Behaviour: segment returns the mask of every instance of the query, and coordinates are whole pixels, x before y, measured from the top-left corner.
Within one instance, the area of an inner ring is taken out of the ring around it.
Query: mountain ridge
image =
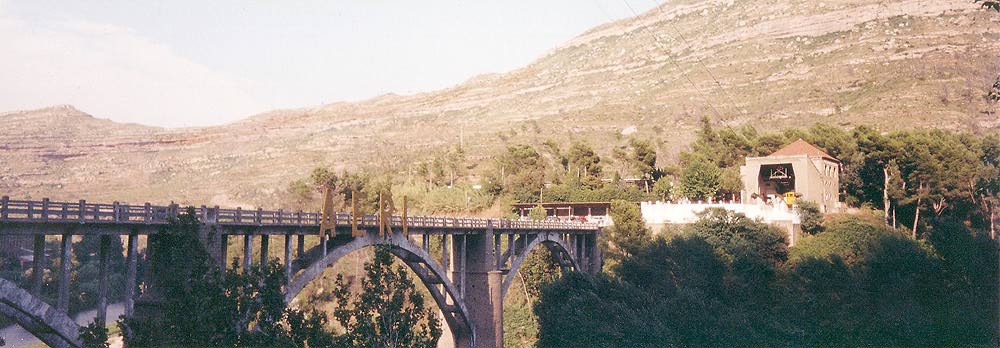
[[[830,4],[801,1],[673,1],[634,17],[602,24],[549,51],[531,63],[505,73],[477,75],[449,88],[406,95],[387,94],[358,102],[336,102],[310,107],[269,111],[220,126],[173,129],[108,123],[92,116],[62,123],[59,116],[76,116],[57,107],[0,114],[9,127],[0,133],[0,170],[0,193],[69,199],[152,200],[202,204],[271,206],[289,181],[304,176],[313,167],[321,165],[338,169],[382,166],[405,172],[407,164],[463,140],[470,156],[481,161],[508,144],[587,139],[605,156],[629,137],[653,138],[665,162],[687,143],[701,116],[709,116],[722,125],[752,124],[763,130],[806,126],[820,121],[847,128],[864,124],[887,130],[906,128],[940,128],[978,132],[996,131],[1000,124],[993,105],[980,98],[996,76],[1000,37],[997,18],[966,1],[903,1],[850,0]]]

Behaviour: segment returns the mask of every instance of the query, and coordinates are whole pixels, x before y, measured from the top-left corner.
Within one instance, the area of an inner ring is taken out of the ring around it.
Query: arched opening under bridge
[[[286,288],[285,299],[286,303],[291,303],[309,284],[322,275],[324,271],[349,255],[379,245],[388,245],[392,254],[410,269],[419,281],[427,290],[444,319],[445,332],[451,332],[451,340],[459,347],[468,347],[473,345],[475,334],[468,310],[460,297],[460,291],[446,275],[446,269],[427,251],[399,233],[383,237],[372,233],[362,237],[332,239],[329,243],[327,254],[304,268],[293,277]]]
[[[57,348],[78,348],[82,346],[78,339],[80,326],[63,312],[49,305],[37,297],[22,289],[12,282],[5,279],[0,279],[0,313],[7,317],[32,334],[50,347]]]

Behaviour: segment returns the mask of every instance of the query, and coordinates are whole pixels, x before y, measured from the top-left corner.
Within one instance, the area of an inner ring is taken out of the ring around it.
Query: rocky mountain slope
[[[166,129],[112,123],[66,106],[0,114],[0,194],[40,198],[121,200],[252,206],[278,206],[273,200],[290,180],[301,177],[317,164],[336,167],[387,166],[403,171],[409,162],[462,140],[474,162],[508,144],[585,138],[605,154],[634,135],[655,138],[661,154],[674,155],[690,138],[697,121],[704,115],[726,125],[754,124],[759,129],[803,126],[822,121],[845,127],[868,123],[884,130],[915,127],[932,127],[996,133],[1000,124],[995,108],[983,99],[1000,66],[1000,16],[979,9],[971,1],[873,0],[843,0],[824,2],[793,0],[704,1],[674,0],[638,16],[596,27],[522,68],[502,74],[479,76],[448,89],[406,96],[388,95],[357,103],[335,103],[313,108],[273,111],[227,125],[206,128]]]

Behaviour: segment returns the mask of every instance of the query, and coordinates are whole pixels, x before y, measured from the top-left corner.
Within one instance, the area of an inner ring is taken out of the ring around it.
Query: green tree
[[[392,186],[392,178],[385,175],[377,175],[370,172],[345,173],[341,175],[339,187],[337,191],[342,195],[345,204],[345,208],[349,209],[353,197],[357,197],[357,209],[359,214],[372,214],[377,212],[379,203],[379,196],[380,194],[387,199],[389,205],[391,208]]]
[[[620,260],[633,253],[650,241],[650,232],[642,216],[638,205],[632,202],[621,200],[611,200],[610,215],[614,225],[608,227],[603,235],[606,239],[604,246],[609,259],[614,260]]]
[[[449,187],[453,187],[455,184],[455,180],[461,175],[466,155],[465,150],[460,145],[456,144],[446,155],[446,163],[450,174],[449,179]]]
[[[529,210],[529,215],[528,215],[531,220],[537,221],[541,221],[546,219],[547,213],[545,208],[540,204],[539,204]]]
[[[743,184],[738,167],[730,167],[721,170],[719,178],[719,188],[716,195],[723,199],[735,201],[738,201],[738,196],[742,194]]]
[[[339,179],[337,175],[333,172],[324,167],[316,167],[310,174],[309,180],[314,188],[318,192],[322,192],[323,187],[328,187],[333,188],[337,186]]]
[[[430,168],[432,180],[431,181],[433,184],[439,186],[444,184],[448,179],[446,173],[446,167],[445,160],[441,156],[437,156],[432,160]]]
[[[1000,12],[1000,2],[996,1],[988,0],[974,0],[974,3],[978,3],[982,6],[981,7],[994,10],[998,12]]]
[[[851,134],[842,128],[823,123],[815,123],[808,131],[803,139],[824,150],[830,155],[843,161],[850,159],[856,150],[855,142]],[[791,137],[786,139],[794,140]]]
[[[108,348],[110,347],[107,327],[99,324],[96,318],[86,326],[80,328],[78,338],[81,343],[83,348]]]
[[[961,223],[935,224],[929,231],[928,241],[916,241],[906,237],[904,232],[889,228],[876,218],[853,216],[832,218],[824,232],[805,238],[795,248],[783,271],[787,272],[778,291],[789,291],[781,296],[787,300],[779,303],[779,315],[795,323],[807,335],[792,334],[796,346],[835,345],[842,346],[987,346],[996,344],[997,303],[995,295],[997,288],[996,274],[997,250],[995,242],[983,239],[977,242]]]
[[[673,184],[671,178],[664,176],[656,180],[653,186],[653,193],[659,200],[663,201],[667,201],[671,199],[672,195]]]
[[[70,300],[70,311],[73,312],[96,307],[98,300],[97,296],[99,285],[100,262],[99,255],[101,236],[95,235],[82,235],[79,241],[73,243],[73,256],[77,263],[74,268],[73,275],[76,280],[70,283],[71,292],[75,294]],[[125,262],[122,241],[118,238],[110,238],[110,244],[109,253],[110,265],[109,284],[124,284],[124,278]],[[124,287],[111,286],[109,290],[109,300],[113,301],[122,299],[124,295]],[[50,274],[58,274],[54,272]]]
[[[263,268],[241,273],[235,271],[237,264],[234,259],[233,268],[223,279],[199,240],[198,231],[201,225],[192,208],[188,210],[159,231],[149,242],[152,266],[157,275],[157,283],[147,285],[155,288],[161,302],[156,316],[144,319],[125,317],[118,322],[128,347],[192,347],[199,346],[240,347],[257,346],[299,348],[309,346],[330,346],[332,336],[323,331],[324,316],[319,311],[309,314],[286,307],[281,290],[287,280],[282,267],[274,259]]]
[[[653,145],[649,140],[643,139],[630,139],[631,154],[630,158],[636,171],[643,174],[652,176],[656,171],[656,167],[657,155]]]
[[[904,233],[885,226],[878,216],[836,216],[826,223],[826,230],[805,238],[793,248],[786,260],[782,234],[766,225],[723,210],[713,210],[673,239],[659,238],[641,247],[614,268],[614,275],[602,274],[594,277],[570,273],[544,287],[535,310],[540,322],[538,347],[647,347],[716,347],[731,346],[800,347],[917,346],[972,347],[997,345],[1000,316],[997,299],[999,253],[996,242],[971,233],[962,222],[937,220],[928,230],[928,239],[920,241],[907,238]],[[601,318],[567,322],[566,318]]]
[[[491,185],[499,188],[500,192],[511,194],[519,202],[539,202],[539,193],[545,182],[545,167],[541,156],[533,147],[526,145],[515,145],[508,147],[506,152],[499,157],[497,163],[497,170],[488,181],[495,183]]]
[[[581,142],[574,142],[569,149],[568,157],[570,162],[576,170],[576,174],[577,178],[581,179],[589,177],[598,177],[601,172],[601,159],[589,144]]]
[[[366,275],[361,285],[363,292],[357,295],[352,294],[350,284],[345,281],[342,275],[338,275],[333,293],[337,306],[333,316],[347,331],[336,338],[342,347],[363,347],[372,348],[395,347],[430,348],[436,346],[442,332],[436,313],[433,309],[425,306],[423,296],[416,290],[413,282],[402,266],[394,268],[393,257],[387,245],[379,245],[376,249],[373,261],[364,263]]]
[[[965,142],[957,135],[938,130],[931,131],[916,131],[897,134],[893,138],[900,143],[900,147],[909,150],[900,152],[897,161],[903,179],[904,191],[907,198],[900,203],[913,205],[914,215],[911,231],[912,236],[916,238],[922,210],[927,209],[938,219],[948,211],[961,206],[973,195],[974,183],[982,163],[975,149]]]
[[[431,173],[430,166],[427,161],[422,161],[417,164],[417,171],[416,169],[417,174],[421,179],[422,181],[426,181],[427,185],[426,189],[429,190],[433,187],[433,179],[430,174]]]
[[[984,139],[982,146],[982,164],[981,171],[975,187],[976,187],[977,206],[986,222],[991,239],[997,239],[997,229],[996,222],[998,218],[997,207],[1000,206],[1000,136],[993,135]]]
[[[788,250],[784,233],[772,226],[749,218],[743,214],[734,212],[721,208],[709,208],[699,214],[699,220],[685,227],[685,232],[703,237],[710,244],[718,248],[723,253],[732,257],[748,256],[762,259],[772,264],[781,264],[787,259]]]
[[[530,252],[522,263],[518,273],[524,285],[526,294],[529,300],[540,295],[541,288],[545,285],[559,278],[561,273],[556,256],[549,248],[536,248]]]
[[[581,348],[654,348],[674,346],[671,332],[661,317],[666,311],[658,305],[657,299],[633,285],[621,281],[602,273],[594,276],[577,273],[570,273],[558,280],[543,287],[539,301],[532,308],[539,320],[539,330],[537,347],[544,348],[576,347]]]
[[[803,231],[809,234],[815,234],[821,232],[823,229],[823,214],[815,202],[802,200],[797,200],[795,207],[795,211],[800,219],[800,226]]]
[[[901,189],[901,175],[896,161],[899,151],[897,143],[890,138],[882,135],[873,129],[865,126],[859,126],[853,130],[852,135],[856,142],[857,149],[856,164],[843,172],[842,187],[854,200],[853,204],[869,203],[876,207],[883,209],[885,224],[892,225],[892,216],[891,212],[895,207],[893,203],[902,198]]]
[[[789,260],[796,262],[811,258],[825,259],[830,255],[836,255],[849,266],[860,264],[871,252],[871,247],[876,244],[879,239],[886,236],[900,237],[904,236],[901,232],[871,220],[856,216],[834,216],[830,221],[826,223],[824,231],[802,240],[790,251]]]
[[[775,152],[788,143],[787,139],[781,134],[773,133],[771,134],[765,134],[755,138],[753,149],[750,154],[753,156],[766,156]]]
[[[714,197],[719,191],[721,187],[721,171],[718,167],[711,163],[703,161],[696,161],[689,164],[683,171],[680,181],[680,193],[691,200],[698,201],[706,200]]]

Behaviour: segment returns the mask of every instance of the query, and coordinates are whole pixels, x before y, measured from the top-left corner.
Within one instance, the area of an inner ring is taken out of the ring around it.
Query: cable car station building
[[[765,157],[747,157],[744,165],[740,167],[740,173],[744,188],[741,196],[742,204],[765,204],[769,205],[788,204],[797,199],[811,201],[817,204],[823,213],[839,211],[839,189],[840,161],[806,141],[800,139]]]

